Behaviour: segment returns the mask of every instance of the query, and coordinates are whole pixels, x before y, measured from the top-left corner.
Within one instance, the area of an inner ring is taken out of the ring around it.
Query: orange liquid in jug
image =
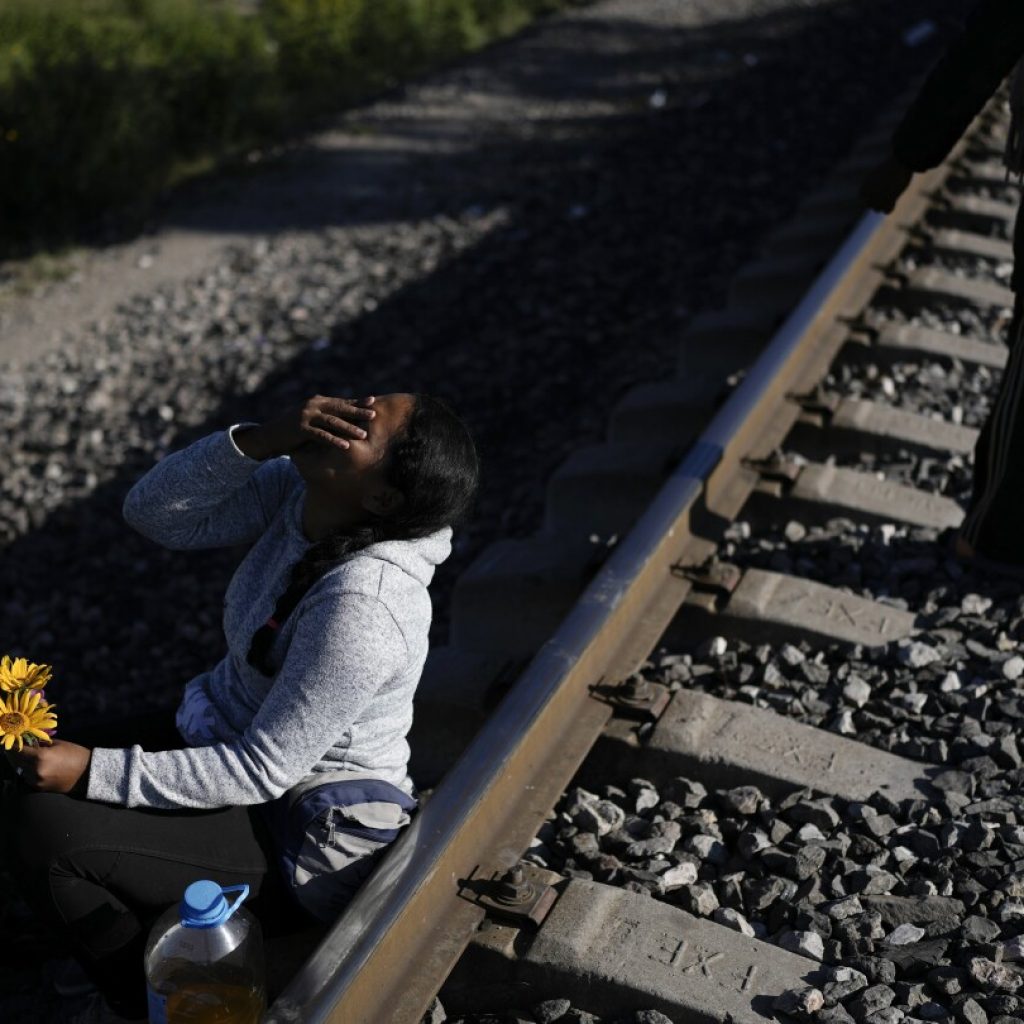
[[[191,983],[186,989],[167,995],[166,1012],[168,1024],[258,1024],[265,1007],[264,992],[247,987],[213,983]]]

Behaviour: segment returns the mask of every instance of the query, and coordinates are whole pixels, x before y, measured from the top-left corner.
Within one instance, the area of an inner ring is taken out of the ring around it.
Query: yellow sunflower
[[[56,728],[57,720],[53,712],[53,706],[43,701],[39,692],[27,691],[12,694],[5,698],[0,699],[0,742],[5,750],[11,750],[16,744],[18,752],[22,750],[25,740],[50,743],[51,739],[45,730]]]
[[[52,673],[52,666],[33,663],[24,658],[13,659],[6,655],[0,658],[0,691],[11,692],[21,689],[42,689],[50,681]]]

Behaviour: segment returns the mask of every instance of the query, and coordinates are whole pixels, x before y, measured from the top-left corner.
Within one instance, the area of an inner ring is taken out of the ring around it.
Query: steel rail
[[[270,1024],[415,1024],[483,917],[482,910],[459,896],[460,884],[486,867],[492,870],[514,863],[544,815],[568,781],[612,713],[591,695],[595,683],[621,680],[647,655],[690,588],[670,572],[673,564],[713,550],[716,531],[707,525],[741,506],[756,479],[742,464],[752,451],[779,443],[800,411],[787,397],[808,378],[808,367],[826,367],[846,336],[839,319],[857,313],[884,278],[879,266],[894,257],[906,240],[902,224],[915,223],[947,172],[947,166],[917,179],[891,218],[865,214],[643,514],[596,575],[552,637],[543,646],[406,831],[268,1012]]]

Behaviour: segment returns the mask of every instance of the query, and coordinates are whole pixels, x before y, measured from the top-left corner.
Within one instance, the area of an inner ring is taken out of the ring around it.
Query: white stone
[[[807,530],[805,526],[797,521],[791,520],[786,525],[784,529],[784,534],[787,540],[791,543],[796,543],[804,539],[807,534]]]
[[[802,663],[806,660],[806,656],[799,648],[792,644],[787,643],[782,645],[779,651],[780,658],[789,666],[794,667]]]
[[[857,731],[853,719],[853,715],[850,710],[845,709],[838,714],[830,726],[831,730],[843,735],[849,736],[856,735]]]
[[[619,828],[625,823],[625,812],[615,804],[581,788],[577,788],[571,795],[566,811],[572,821],[577,827],[600,836]]]
[[[712,638],[708,641],[707,648],[709,655],[719,657],[725,654],[728,649],[728,643],[725,637],[717,636]]]
[[[785,949],[821,961],[824,955],[824,945],[822,937],[816,933],[809,931],[790,931],[783,934],[779,940],[779,945]]]
[[[1005,678],[1012,681],[1019,679],[1024,673],[1024,658],[1016,654],[1003,663],[1002,668],[1002,673]]]
[[[1016,923],[1024,919],[1024,903],[1007,900],[1000,904],[992,914],[993,918],[1002,924],[1012,921]]]
[[[839,966],[831,968],[830,973],[831,980],[841,983],[855,982],[866,988],[868,982],[867,976],[861,972],[853,968],[845,966]]]
[[[828,906],[826,911],[829,917],[835,920],[843,920],[863,913],[863,905],[858,897],[853,896],[839,899]]]
[[[751,535],[751,527],[749,522],[740,520],[731,524],[726,530],[724,534],[725,539],[729,540],[738,541],[747,540]]]
[[[922,668],[939,660],[940,654],[936,649],[920,641],[904,641],[898,643],[898,655],[901,662],[913,668]]]
[[[858,676],[852,674],[842,689],[843,694],[845,698],[858,707],[861,707],[870,699],[872,692],[870,685]]]
[[[640,788],[635,799],[635,810],[638,814],[658,806],[660,799],[659,793],[655,788],[646,786]]]
[[[898,865],[909,865],[915,863],[918,859],[916,855],[909,849],[903,846],[896,846],[891,850],[891,854]]]
[[[660,883],[663,891],[667,892],[685,885],[691,884],[698,879],[698,867],[690,861],[684,861],[669,869],[660,876]]]
[[[890,945],[905,945],[917,942],[924,937],[925,933],[924,929],[909,923],[905,923],[900,925],[896,928],[888,935],[887,940]]]
[[[774,1000],[773,1007],[784,1014],[797,1015],[802,1018],[816,1013],[824,1007],[824,997],[822,992],[818,989],[809,986],[798,990],[794,989],[788,990]]]
[[[958,673],[954,671],[950,671],[945,675],[938,688],[943,692],[954,692],[960,690],[962,686]]]
[[[684,845],[684,850],[712,863],[722,863],[728,859],[728,852],[725,846],[717,839],[712,836],[704,834],[697,834],[687,839]]]
[[[773,845],[766,833],[755,828],[748,833],[749,837],[746,841],[751,857],[769,848]]]
[[[928,699],[928,694],[919,692],[902,694],[901,699],[902,703],[914,712],[919,714],[923,709]]]
[[[596,794],[586,790],[581,787],[577,787],[570,792],[564,812],[570,820],[575,810],[582,805],[597,803],[601,798]]]
[[[711,916],[716,923],[723,925],[750,937],[755,937],[755,931],[745,917],[735,909],[718,907]]]
[[[798,830],[797,835],[801,842],[806,843],[817,841],[826,841],[827,837],[812,823],[806,823]]]
[[[969,593],[962,598],[961,605],[961,609],[965,614],[978,615],[984,614],[992,605],[992,599],[975,593]]]

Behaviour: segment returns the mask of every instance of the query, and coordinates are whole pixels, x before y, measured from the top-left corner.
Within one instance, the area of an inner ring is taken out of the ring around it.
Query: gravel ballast
[[[1009,757],[964,759],[935,779],[937,797],[894,803],[878,795],[863,803],[821,798],[804,789],[774,803],[753,786],[711,791],[695,780],[679,777],[659,789],[642,777],[606,784],[597,792],[573,788],[535,840],[525,859],[574,877],[591,878],[648,895],[820,962],[821,1006],[864,1020],[890,1005],[902,1015],[945,1021],[955,1021],[969,1000],[994,1016],[1011,1014],[1023,1005],[1015,995],[1024,985],[1024,970],[1018,960],[1024,922],[1021,815],[1024,803],[1017,793],[1024,775]]]
[[[482,1012],[448,1017],[440,1000],[436,1000],[423,1019],[422,1024],[677,1024],[660,1011],[649,1009],[640,1009],[624,1015],[609,1016],[599,1015],[573,1006],[570,1000],[554,998],[533,1005],[491,1012]]]
[[[770,227],[784,220],[901,87],[935,57],[934,45],[905,46],[900,33],[937,10],[935,3],[854,3],[738,0],[599,4],[551,22],[358,113],[368,134],[407,123],[419,146],[388,165],[385,194],[367,198],[360,217],[327,217],[301,231],[256,212],[252,238],[194,274],[133,299],[92,325],[69,324],[58,348],[8,364],[0,384],[0,419],[8,443],[0,450],[3,613],[0,650],[55,664],[54,697],[67,724],[174,705],[183,683],[221,657],[220,599],[240,552],[165,553],[130,533],[119,517],[123,494],[153,460],[202,434],[319,391],[342,394],[414,388],[447,396],[467,418],[479,441],[486,473],[479,507],[435,584],[435,642],[444,642],[451,583],[486,543],[500,536],[528,534],[540,524],[544,479],[571,449],[601,439],[610,406],[630,383],[662,375],[675,359],[675,341],[692,314],[723,299],[730,277]],[[0,1016],[11,1021],[62,1019],[37,993],[39,978],[21,964],[0,976]],[[452,144],[437,113],[469,104],[480,110],[480,138]],[[2,912],[10,934],[29,935],[20,947],[34,964],[49,951],[9,893]],[[278,198],[288,196],[288,163],[271,173]],[[301,209],[307,221],[322,197],[314,194]]]

